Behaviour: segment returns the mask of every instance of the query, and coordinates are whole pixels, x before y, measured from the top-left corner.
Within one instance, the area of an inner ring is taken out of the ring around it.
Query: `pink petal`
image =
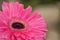
[[[32,10],[32,7],[30,6],[28,6],[28,9],[27,7],[23,16],[23,19],[27,19],[29,17]]]
[[[6,23],[7,20],[1,11],[0,12],[0,21],[6,25],[7,25],[7,21]]]
[[[2,6],[3,14],[5,17],[9,19],[10,17],[11,19],[9,12],[9,7],[8,3],[4,2],[3,2]]]
[[[32,15],[26,20],[30,22],[31,21],[41,17],[41,16],[38,11],[34,11],[32,14]]]
[[[28,28],[33,29],[38,29],[42,31],[47,31],[47,26],[46,28],[47,25],[43,18],[41,16],[38,21],[38,19],[36,19],[34,20],[29,23],[30,27]]]
[[[11,13],[13,17],[17,17],[18,12],[18,8],[19,4],[18,2],[14,3],[10,3],[9,7],[10,6],[11,6],[10,9],[11,9]]]
[[[9,32],[6,31],[2,32],[0,30],[0,40],[10,40],[9,35],[10,35]]]
[[[20,17],[24,8],[24,5],[23,4],[19,4],[17,1],[16,3],[14,3],[12,8],[14,9],[10,9],[13,11],[13,15],[12,13],[13,17]],[[12,7],[12,4],[11,5]]]
[[[24,5],[23,4],[19,4],[18,9],[17,17],[18,15],[19,19],[20,17],[21,19],[24,14],[24,10],[25,11],[24,9]]]

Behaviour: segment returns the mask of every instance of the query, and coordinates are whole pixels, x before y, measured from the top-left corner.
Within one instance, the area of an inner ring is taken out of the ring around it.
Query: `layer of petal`
[[[26,20],[29,22],[36,19],[41,17],[41,16],[38,11],[34,11],[31,16],[28,16],[30,17]]]
[[[32,7],[31,6],[27,6],[29,7],[25,9],[25,12],[23,16],[22,17],[23,19],[27,19],[30,15],[30,14],[32,11]]]

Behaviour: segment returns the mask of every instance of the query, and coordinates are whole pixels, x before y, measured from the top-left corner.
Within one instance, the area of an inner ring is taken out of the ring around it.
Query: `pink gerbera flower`
[[[12,2],[8,3],[4,2],[2,5],[2,11],[0,11],[0,40],[44,40],[46,37],[46,33],[47,29],[45,21],[41,15],[40,15],[38,11],[33,12],[30,16],[30,14],[32,10],[32,8],[30,5],[28,8],[24,9],[24,5],[22,4],[17,3],[19,2]]]

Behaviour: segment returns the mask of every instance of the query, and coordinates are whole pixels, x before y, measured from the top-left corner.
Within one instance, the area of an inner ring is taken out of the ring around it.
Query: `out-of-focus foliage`
[[[49,4],[53,3],[53,4],[59,1],[60,1],[60,0],[18,0],[25,5],[26,8],[29,4],[30,5],[34,7],[38,5]]]
[[[26,8],[28,5],[34,6],[37,6],[39,4],[39,0],[20,0],[20,2],[24,4]]]

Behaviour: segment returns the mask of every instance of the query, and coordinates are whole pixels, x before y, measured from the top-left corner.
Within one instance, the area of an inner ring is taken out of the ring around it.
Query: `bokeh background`
[[[25,8],[29,6],[30,4],[33,8],[33,12],[35,10],[38,10],[40,13],[45,19],[48,25],[48,29],[47,36],[46,40],[60,40],[60,0],[0,0],[0,11],[1,9],[1,5],[3,2],[4,1],[10,2],[11,1],[17,1],[23,4],[24,4]]]

